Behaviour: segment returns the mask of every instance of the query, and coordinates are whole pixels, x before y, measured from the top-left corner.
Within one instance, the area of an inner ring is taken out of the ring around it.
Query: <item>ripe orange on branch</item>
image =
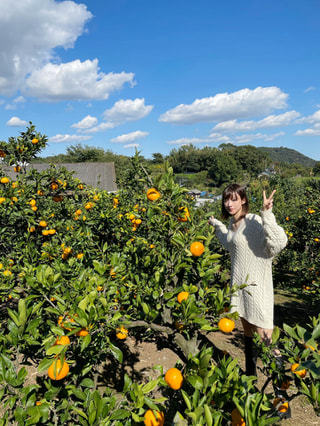
[[[179,215],[178,220],[181,222],[185,222],[189,219],[190,215],[189,211],[187,207],[181,207],[179,210],[182,212]]]
[[[229,333],[232,332],[235,326],[235,322],[233,320],[226,317],[223,318],[218,321],[218,326],[219,330],[225,333]]]
[[[53,363],[49,366],[48,371],[48,376],[53,380],[61,380],[66,377],[69,372],[69,366],[67,362],[65,360],[62,364],[60,358],[58,358],[53,361]]]
[[[68,336],[64,335],[62,336],[57,338],[54,344],[55,345],[66,345],[70,344],[70,340]]]
[[[166,372],[165,376],[165,380],[169,387],[175,390],[176,390],[180,389],[183,383],[183,378],[182,374],[180,370],[174,367],[175,368],[171,368]]]
[[[246,424],[238,409],[236,408],[234,408],[231,413],[232,422],[232,426],[245,426]]]
[[[276,398],[273,403],[273,406],[276,407],[277,411],[280,413],[284,413],[288,411],[289,407],[289,403],[283,398]]]
[[[197,257],[202,255],[204,251],[204,246],[201,242],[197,241],[196,241],[192,243],[190,247],[190,251],[192,254],[192,255]]]
[[[291,372],[292,372],[298,375],[299,377],[303,378],[305,377],[307,372],[306,373],[306,369],[302,369],[298,371],[296,371],[300,364],[296,363],[295,363],[293,364],[292,364],[291,368]]]
[[[116,337],[121,340],[126,339],[128,335],[128,330],[122,326],[120,327],[122,328],[117,328],[117,330]]]
[[[186,291],[183,291],[179,293],[177,297],[178,302],[181,303],[182,303],[183,300],[187,300],[187,299],[189,295],[190,294]]]
[[[155,201],[159,198],[161,197],[161,196],[158,190],[154,188],[150,188],[147,192],[147,197],[149,201]]]
[[[88,332],[87,328],[83,328],[74,334],[76,334],[76,336],[84,337],[88,335],[89,334],[89,330]]]
[[[156,411],[154,413],[154,411],[150,409],[148,410],[147,410],[144,416],[144,422],[145,426],[163,426],[164,424],[164,413]]]

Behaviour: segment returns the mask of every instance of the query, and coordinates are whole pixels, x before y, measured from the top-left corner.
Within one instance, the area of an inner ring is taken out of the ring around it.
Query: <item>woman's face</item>
[[[242,212],[242,205],[246,203],[246,199],[241,199],[239,195],[237,193],[233,193],[229,198],[224,200],[224,206],[229,215],[234,216],[240,216]]]

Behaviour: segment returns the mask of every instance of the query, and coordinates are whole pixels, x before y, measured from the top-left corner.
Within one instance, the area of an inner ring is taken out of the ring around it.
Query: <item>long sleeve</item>
[[[261,211],[261,217],[264,231],[265,239],[265,254],[269,257],[273,257],[280,253],[281,250],[286,246],[287,242],[287,236],[283,228],[277,224],[276,219],[273,213],[272,214],[272,209],[268,209],[270,210]]]
[[[215,232],[218,239],[222,245],[225,249],[230,250],[230,244],[228,238],[228,228],[220,221],[216,219],[213,219],[211,222],[212,226],[215,228]]]

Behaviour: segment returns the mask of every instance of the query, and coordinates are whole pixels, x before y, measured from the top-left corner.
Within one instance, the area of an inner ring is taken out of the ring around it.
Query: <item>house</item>
[[[276,170],[275,172],[274,168],[266,168],[263,172],[258,175],[258,178],[265,177],[269,177],[273,175],[273,176],[276,175]]]

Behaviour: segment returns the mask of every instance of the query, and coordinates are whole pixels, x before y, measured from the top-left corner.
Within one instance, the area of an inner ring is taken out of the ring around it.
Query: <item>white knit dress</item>
[[[236,294],[231,297],[231,312],[237,311],[239,315],[250,323],[259,327],[267,329],[273,329],[274,298],[272,272],[272,258],[278,254],[287,244],[287,237],[285,231],[277,223],[274,215],[272,209],[261,211],[261,216],[249,213],[244,217],[236,231],[232,231],[232,226],[233,218],[231,218],[228,229],[223,223],[216,219],[212,219],[211,223],[215,228],[217,237],[222,245],[230,252],[231,260],[231,284],[236,285],[246,284],[249,286],[238,290]]]

